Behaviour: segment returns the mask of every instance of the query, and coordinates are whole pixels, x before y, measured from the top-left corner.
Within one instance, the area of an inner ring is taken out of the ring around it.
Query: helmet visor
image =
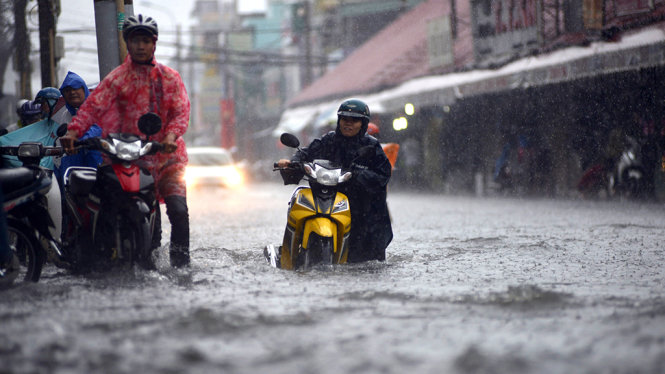
[[[339,116],[349,117],[360,118],[367,118],[367,116],[363,114],[350,111],[338,111],[337,114]]]

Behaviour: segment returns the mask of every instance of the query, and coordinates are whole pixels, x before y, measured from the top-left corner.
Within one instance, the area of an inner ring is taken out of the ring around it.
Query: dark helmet
[[[18,110],[17,112],[21,120],[20,127],[22,127],[33,123],[39,120],[42,114],[41,109],[41,105],[35,101],[25,101]]]
[[[60,91],[56,88],[52,87],[45,87],[38,92],[35,98],[34,102],[42,105],[47,104],[51,114],[59,98],[62,96]]]
[[[339,118],[343,116],[347,117],[351,117],[360,118],[362,121],[362,126],[359,134],[363,135],[366,133],[370,118],[370,113],[368,105],[362,101],[357,99],[350,99],[343,102],[340,106],[337,113],[338,117],[337,126],[339,129]]]
[[[368,124],[370,119],[370,113],[368,105],[362,101],[357,99],[350,99],[343,102],[340,106],[337,113],[338,117],[342,116],[351,117],[361,118],[365,127]]]
[[[123,37],[126,42],[131,33],[140,30],[146,31],[153,36],[154,40],[157,40],[158,36],[158,27],[156,21],[151,17],[138,14],[139,15],[129,17],[124,21],[123,26]]]

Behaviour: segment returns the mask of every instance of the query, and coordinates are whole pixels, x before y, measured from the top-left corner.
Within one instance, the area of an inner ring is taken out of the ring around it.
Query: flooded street
[[[185,271],[170,270],[165,249],[159,252],[158,271],[135,270],[128,274],[116,272],[75,276],[48,265],[39,284],[23,284],[0,293],[0,373],[514,373],[665,373],[665,213],[663,205],[621,202],[458,197],[388,191],[395,235],[385,261],[294,273],[269,267],[261,251],[266,244],[281,242],[292,185],[261,184],[244,191],[207,190],[190,193],[192,268]]]

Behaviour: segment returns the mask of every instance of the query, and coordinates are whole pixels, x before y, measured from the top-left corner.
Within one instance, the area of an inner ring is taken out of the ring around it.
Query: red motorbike
[[[75,142],[76,148],[84,147],[101,151],[110,158],[111,163],[96,168],[72,166],[65,171],[63,195],[65,202],[65,222],[63,229],[63,249],[72,264],[79,270],[87,270],[90,266],[106,268],[114,264],[132,265],[136,263],[151,270],[155,266],[150,256],[153,250],[152,241],[155,231],[156,217],[158,205],[155,195],[154,179],[148,171],[135,163],[143,157],[163,150],[160,143],[148,139],[161,129],[161,120],[155,113],[148,113],[139,118],[138,127],[146,136],[145,140],[136,135],[123,133],[111,134],[106,139],[92,138]]]

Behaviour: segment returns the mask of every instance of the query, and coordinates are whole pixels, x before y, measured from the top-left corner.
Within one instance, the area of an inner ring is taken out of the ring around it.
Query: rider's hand
[[[165,153],[171,153],[175,152],[177,148],[176,139],[176,135],[172,133],[168,133],[165,137],[162,142],[163,149]]]
[[[77,153],[77,149],[75,148],[74,143],[77,139],[78,137],[76,132],[72,130],[69,130],[64,136],[59,138],[60,142],[64,149],[67,154],[73,154]]]
[[[281,168],[285,168],[289,166],[290,164],[290,160],[286,159],[280,159],[277,163],[278,167]]]

